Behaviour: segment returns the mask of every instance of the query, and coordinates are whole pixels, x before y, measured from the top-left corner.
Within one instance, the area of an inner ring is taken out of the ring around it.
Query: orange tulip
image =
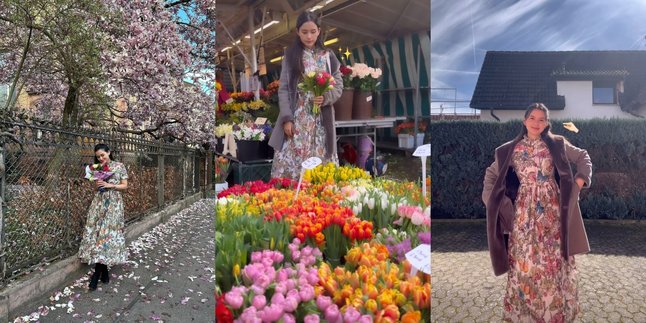
[[[408,312],[404,314],[401,318],[401,323],[416,323],[421,321],[421,312],[419,311],[414,311],[412,312]]]

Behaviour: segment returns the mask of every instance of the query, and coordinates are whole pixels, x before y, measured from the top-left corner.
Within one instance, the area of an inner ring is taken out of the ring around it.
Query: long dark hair
[[[287,49],[285,55],[284,62],[291,67],[291,80],[298,81],[304,72],[304,68],[302,60],[304,48],[299,36],[297,35],[294,41]],[[313,13],[308,11],[304,11],[298,16],[296,24],[296,31],[298,31],[305,22],[314,22],[319,29],[321,28],[320,17]],[[315,43],[314,48],[324,50],[324,48],[320,33]]]
[[[553,138],[555,136],[551,132],[551,126],[549,114],[549,109],[542,103],[533,103],[528,106],[525,112],[523,120],[527,120],[532,111],[537,110],[541,111],[545,113],[547,125],[545,129],[541,133],[541,137],[544,141],[548,137]],[[522,139],[527,133],[527,129],[524,123],[519,134],[518,134],[516,138],[518,140]]]
[[[95,164],[99,164],[101,162],[97,159],[96,154],[96,152],[100,150],[102,150],[109,154],[108,155],[111,161],[113,160],[111,152],[109,146],[108,146],[105,144],[96,144],[94,148],[95,155],[94,156],[94,160]]]

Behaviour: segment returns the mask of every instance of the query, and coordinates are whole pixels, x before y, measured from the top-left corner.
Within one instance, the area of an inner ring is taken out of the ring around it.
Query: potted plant
[[[415,129],[415,125],[414,121],[407,121],[399,124],[395,129],[396,134],[398,135],[399,147],[402,148],[413,148],[417,145],[422,145],[427,125],[427,121],[419,121],[417,129],[417,137],[414,136],[416,132]]]

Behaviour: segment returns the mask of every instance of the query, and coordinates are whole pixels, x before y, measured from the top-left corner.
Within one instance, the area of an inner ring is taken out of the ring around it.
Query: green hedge
[[[580,205],[585,218],[596,219],[646,219],[646,120],[620,120],[616,119],[600,120],[573,120],[579,129],[579,133],[570,132],[562,127],[562,121],[556,120],[552,121],[553,132],[567,137],[574,145],[587,150],[591,158],[593,166],[592,186],[581,193]],[[432,141],[432,212],[434,218],[485,218],[485,209],[481,199],[482,186],[485,170],[494,160],[494,151],[496,147],[514,138],[523,126],[519,120],[504,123],[479,121],[438,121],[431,124]]]

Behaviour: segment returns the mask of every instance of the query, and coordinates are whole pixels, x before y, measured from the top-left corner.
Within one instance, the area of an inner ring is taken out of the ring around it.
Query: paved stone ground
[[[432,322],[500,322],[502,318],[502,306],[506,281],[506,275],[495,277],[492,271],[487,247],[485,225],[485,221],[434,220],[432,227],[433,242],[432,247]],[[582,311],[576,322],[646,322],[646,224],[633,222],[627,223],[594,221],[585,223],[592,251],[588,254],[576,257],[579,274],[579,295]]]
[[[90,293],[86,286],[91,272],[77,279],[68,287],[51,295],[43,295],[42,306],[15,319],[15,323],[27,320],[45,322],[215,322],[214,309],[215,305],[214,292],[215,278],[213,264],[215,254],[213,217],[214,209],[214,199],[204,199],[172,216],[166,223],[159,225],[130,244],[129,263],[111,270],[111,282],[107,285],[99,283],[99,289]]]

